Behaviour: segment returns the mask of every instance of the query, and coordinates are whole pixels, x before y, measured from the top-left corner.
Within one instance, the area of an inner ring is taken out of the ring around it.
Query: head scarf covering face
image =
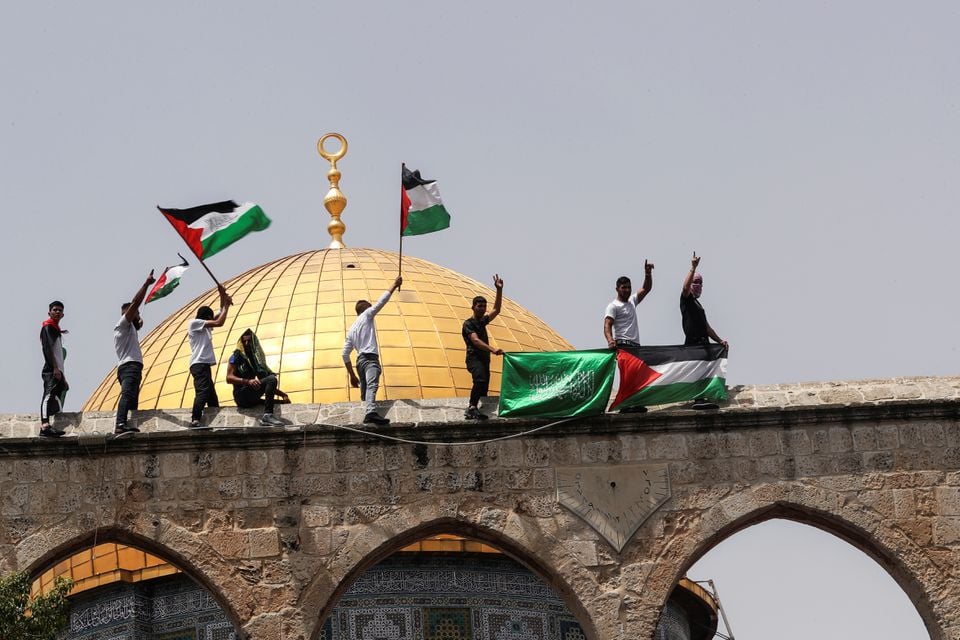
[[[700,297],[702,293],[702,276],[699,274],[695,274],[691,283],[690,287],[690,291],[692,295],[696,298]]]
[[[267,365],[264,353],[256,334],[248,328],[241,336],[238,342],[234,353],[235,365],[238,375],[245,378],[258,377],[263,377],[274,374]],[[251,338],[249,349],[244,348],[243,339],[248,334]]]

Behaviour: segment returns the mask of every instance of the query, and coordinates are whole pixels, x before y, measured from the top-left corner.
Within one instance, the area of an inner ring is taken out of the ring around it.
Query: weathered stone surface
[[[685,566],[733,530],[778,515],[812,523],[854,540],[893,568],[937,640],[955,640],[960,624],[960,379],[912,379],[736,388],[727,407],[707,415],[669,407],[634,416],[600,416],[522,437],[511,437],[542,422],[492,420],[482,425],[461,422],[463,399],[391,403],[389,417],[420,422],[417,426],[392,424],[383,433],[436,445],[399,444],[316,424],[348,424],[362,419],[360,405],[283,407],[283,416],[306,430],[251,430],[234,434],[184,431],[189,411],[145,412],[137,418],[145,433],[113,444],[106,452],[77,447],[76,442],[35,440],[36,416],[0,416],[0,434],[6,435],[0,458],[0,570],[42,570],[54,550],[91,542],[95,531],[129,534],[178,559],[212,588],[250,639],[316,637],[317,617],[339,585],[376,560],[423,535],[446,532],[480,538],[545,571],[564,593],[591,640],[651,638],[662,604]],[[637,462],[668,465],[672,497],[649,517],[619,554],[581,518],[556,502],[556,467],[603,467]],[[112,413],[62,416],[70,434],[112,429]],[[254,427],[257,413],[221,409],[215,424]],[[451,444],[505,438],[486,445]]]

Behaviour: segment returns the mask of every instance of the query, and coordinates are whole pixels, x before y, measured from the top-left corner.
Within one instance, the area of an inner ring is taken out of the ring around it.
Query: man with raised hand
[[[118,360],[117,377],[121,388],[115,424],[115,435],[120,436],[140,431],[135,425],[128,425],[128,415],[131,410],[137,411],[140,386],[142,380],[143,360],[139,342],[138,330],[144,326],[139,310],[149,286],[156,281],[152,269],[143,284],[135,294],[131,301],[121,304],[121,317],[114,328],[114,344]]]
[[[617,296],[606,308],[603,327],[604,337],[609,348],[640,346],[639,330],[637,319],[636,306],[652,291],[652,272],[655,265],[645,260],[644,268],[645,276],[642,288],[637,293],[635,297],[631,298],[632,286],[630,278],[622,276],[616,280],[616,289]]]
[[[710,338],[725,348],[729,347],[727,341],[723,340],[708,323],[704,309],[699,301],[702,292],[703,280],[697,269],[701,258],[694,252],[691,261],[691,267],[686,276],[683,283],[680,301],[682,324],[685,337],[684,346],[708,346]],[[704,398],[696,398],[693,403],[691,408],[701,410],[718,408],[717,404]]]
[[[379,359],[379,350],[374,321],[375,316],[385,305],[395,290],[402,285],[402,277],[398,276],[390,288],[373,304],[366,300],[358,300],[354,308],[358,317],[348,331],[342,353],[342,358],[352,386],[360,388],[361,397],[365,407],[364,423],[383,425],[389,424],[390,420],[378,414],[375,401],[382,369]],[[350,355],[353,350],[357,350],[357,375],[350,360]]]
[[[684,280],[681,294],[680,303],[683,330],[685,335],[684,346],[707,345],[711,339],[727,348],[729,344],[717,335],[715,331],[708,323],[704,309],[699,301],[702,292],[703,282],[702,275],[696,272],[701,258],[694,252],[691,262],[691,267]]]
[[[195,429],[203,428],[202,419],[205,406],[219,407],[219,402],[212,377],[212,368],[217,362],[212,343],[212,329],[224,325],[232,299],[222,284],[218,284],[221,308],[215,316],[211,307],[202,305],[198,310],[196,318],[189,323],[188,334],[192,354],[189,369],[194,382],[195,398],[192,408],[190,428]]]
[[[480,398],[487,395],[489,386],[491,354],[502,356],[504,350],[490,346],[486,326],[500,314],[502,300],[503,280],[496,273],[493,277],[496,293],[493,311],[487,314],[487,300],[482,296],[475,296],[472,301],[472,316],[463,322],[462,334],[466,347],[466,367],[471,374],[473,383],[468,406],[465,412],[465,418],[469,420],[485,420],[489,417],[480,412],[478,406]]]

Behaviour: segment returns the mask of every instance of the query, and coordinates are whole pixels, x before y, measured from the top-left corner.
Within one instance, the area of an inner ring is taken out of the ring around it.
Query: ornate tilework
[[[559,622],[559,630],[560,640],[586,640],[586,637],[580,625],[574,620],[561,620]]]
[[[423,611],[425,640],[473,640],[471,620],[471,612],[469,608],[424,608]]]

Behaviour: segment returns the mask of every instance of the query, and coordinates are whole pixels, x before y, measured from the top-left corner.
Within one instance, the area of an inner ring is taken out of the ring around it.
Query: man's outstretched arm
[[[493,278],[496,290],[496,294],[493,311],[486,315],[491,322],[493,320],[500,314],[502,302],[502,292],[504,284],[503,281],[496,273]]]
[[[642,287],[636,294],[636,303],[639,304],[652,290],[653,285],[652,272],[654,268],[654,264],[649,262],[645,259],[644,269],[645,275]]]
[[[691,267],[687,274],[683,283],[682,292],[682,297],[689,297],[691,293],[690,288],[698,266],[700,261],[700,256],[699,258],[694,251],[691,263]]]
[[[151,270],[145,281],[131,301],[130,305],[124,313],[124,317],[128,322],[132,323],[135,318],[146,294],[148,287],[155,282],[154,274],[153,270]]]

